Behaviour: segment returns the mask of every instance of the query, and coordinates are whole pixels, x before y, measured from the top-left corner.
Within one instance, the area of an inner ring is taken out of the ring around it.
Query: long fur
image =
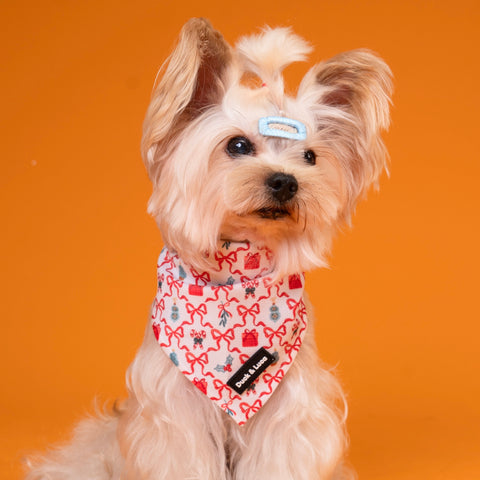
[[[145,119],[141,151],[154,188],[147,210],[155,217],[166,245],[188,263],[209,270],[209,255],[223,239],[267,245],[274,252],[276,277],[325,265],[334,233],[349,219],[356,203],[386,168],[386,152],[380,134],[388,127],[391,86],[391,71],[381,59],[365,49],[347,52],[314,66],[303,79],[295,98],[284,95],[281,71],[292,61],[304,60],[311,47],[288,29],[266,29],[258,35],[243,38],[234,50],[205,19],[192,19],[185,25],[155,89]],[[349,438],[345,432],[346,404],[342,389],[331,371],[318,360],[313,334],[314,314],[306,298],[309,322],[307,336],[292,367],[267,404],[241,428],[185,378],[158,346],[148,323],[143,343],[127,373],[128,397],[115,412],[81,422],[71,443],[31,463],[26,480],[250,480],[259,478],[281,480],[348,480],[356,477],[344,460]],[[307,128],[307,140],[299,141],[262,137],[258,132],[258,118],[273,115],[281,115],[303,121]],[[285,205],[289,215],[266,217],[258,213],[277,207],[266,187],[266,179],[275,171],[295,176],[299,192]],[[236,136],[248,137],[255,147],[255,154],[234,158],[226,152],[227,141]],[[263,86],[247,86],[244,81],[246,73],[258,75]],[[316,165],[305,163],[304,151],[315,151]]]

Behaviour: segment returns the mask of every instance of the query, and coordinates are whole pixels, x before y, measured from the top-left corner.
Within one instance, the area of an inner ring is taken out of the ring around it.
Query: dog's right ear
[[[158,163],[162,155],[168,151],[168,146],[182,129],[186,122],[191,121],[208,107],[219,103],[224,93],[226,71],[232,59],[231,49],[220,33],[215,30],[207,19],[199,18],[192,18],[182,28],[176,48],[167,60],[165,72],[155,88],[144,122],[142,145],[142,156],[151,177],[158,171],[154,164]]]

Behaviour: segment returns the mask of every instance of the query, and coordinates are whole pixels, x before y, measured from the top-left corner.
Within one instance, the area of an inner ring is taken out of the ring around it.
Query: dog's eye
[[[227,153],[233,158],[244,155],[255,155],[255,150],[254,146],[251,141],[247,138],[242,136],[238,136],[229,140],[226,149]]]
[[[304,152],[304,158],[307,164],[314,165],[316,164],[316,155],[314,151],[312,150],[308,150]]]

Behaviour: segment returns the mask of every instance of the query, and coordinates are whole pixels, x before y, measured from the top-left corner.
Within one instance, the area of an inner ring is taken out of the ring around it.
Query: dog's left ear
[[[162,162],[162,156],[168,154],[168,148],[185,125],[211,106],[219,103],[224,93],[226,73],[232,58],[231,48],[220,33],[214,29],[208,20],[203,18],[192,18],[182,28],[176,47],[167,61],[165,71],[155,89],[145,118],[142,142],[142,155],[150,175],[154,177]]]
[[[371,184],[377,184],[379,176],[386,166],[387,154],[380,133],[388,128],[390,120],[389,112],[390,98],[392,91],[392,74],[386,63],[376,55],[367,50],[359,49],[340,54],[313,67],[307,74],[300,85],[298,97],[309,98],[314,104],[313,108],[318,110],[318,130],[327,126],[333,130],[337,144],[344,147],[338,151],[338,158],[345,172],[348,199],[346,207],[347,212],[352,209],[356,201],[368,188]],[[322,125],[323,118],[326,123]]]

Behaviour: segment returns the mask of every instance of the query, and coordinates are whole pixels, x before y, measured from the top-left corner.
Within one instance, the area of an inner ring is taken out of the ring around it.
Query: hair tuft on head
[[[265,27],[260,34],[242,37],[237,44],[236,47],[242,67],[247,72],[253,73],[259,77],[263,83],[270,91],[275,102],[281,104],[284,91],[284,84],[282,72],[290,63],[301,61],[305,61],[309,52],[312,50],[311,46],[303,39],[292,32],[291,28],[283,27],[275,28]]]

